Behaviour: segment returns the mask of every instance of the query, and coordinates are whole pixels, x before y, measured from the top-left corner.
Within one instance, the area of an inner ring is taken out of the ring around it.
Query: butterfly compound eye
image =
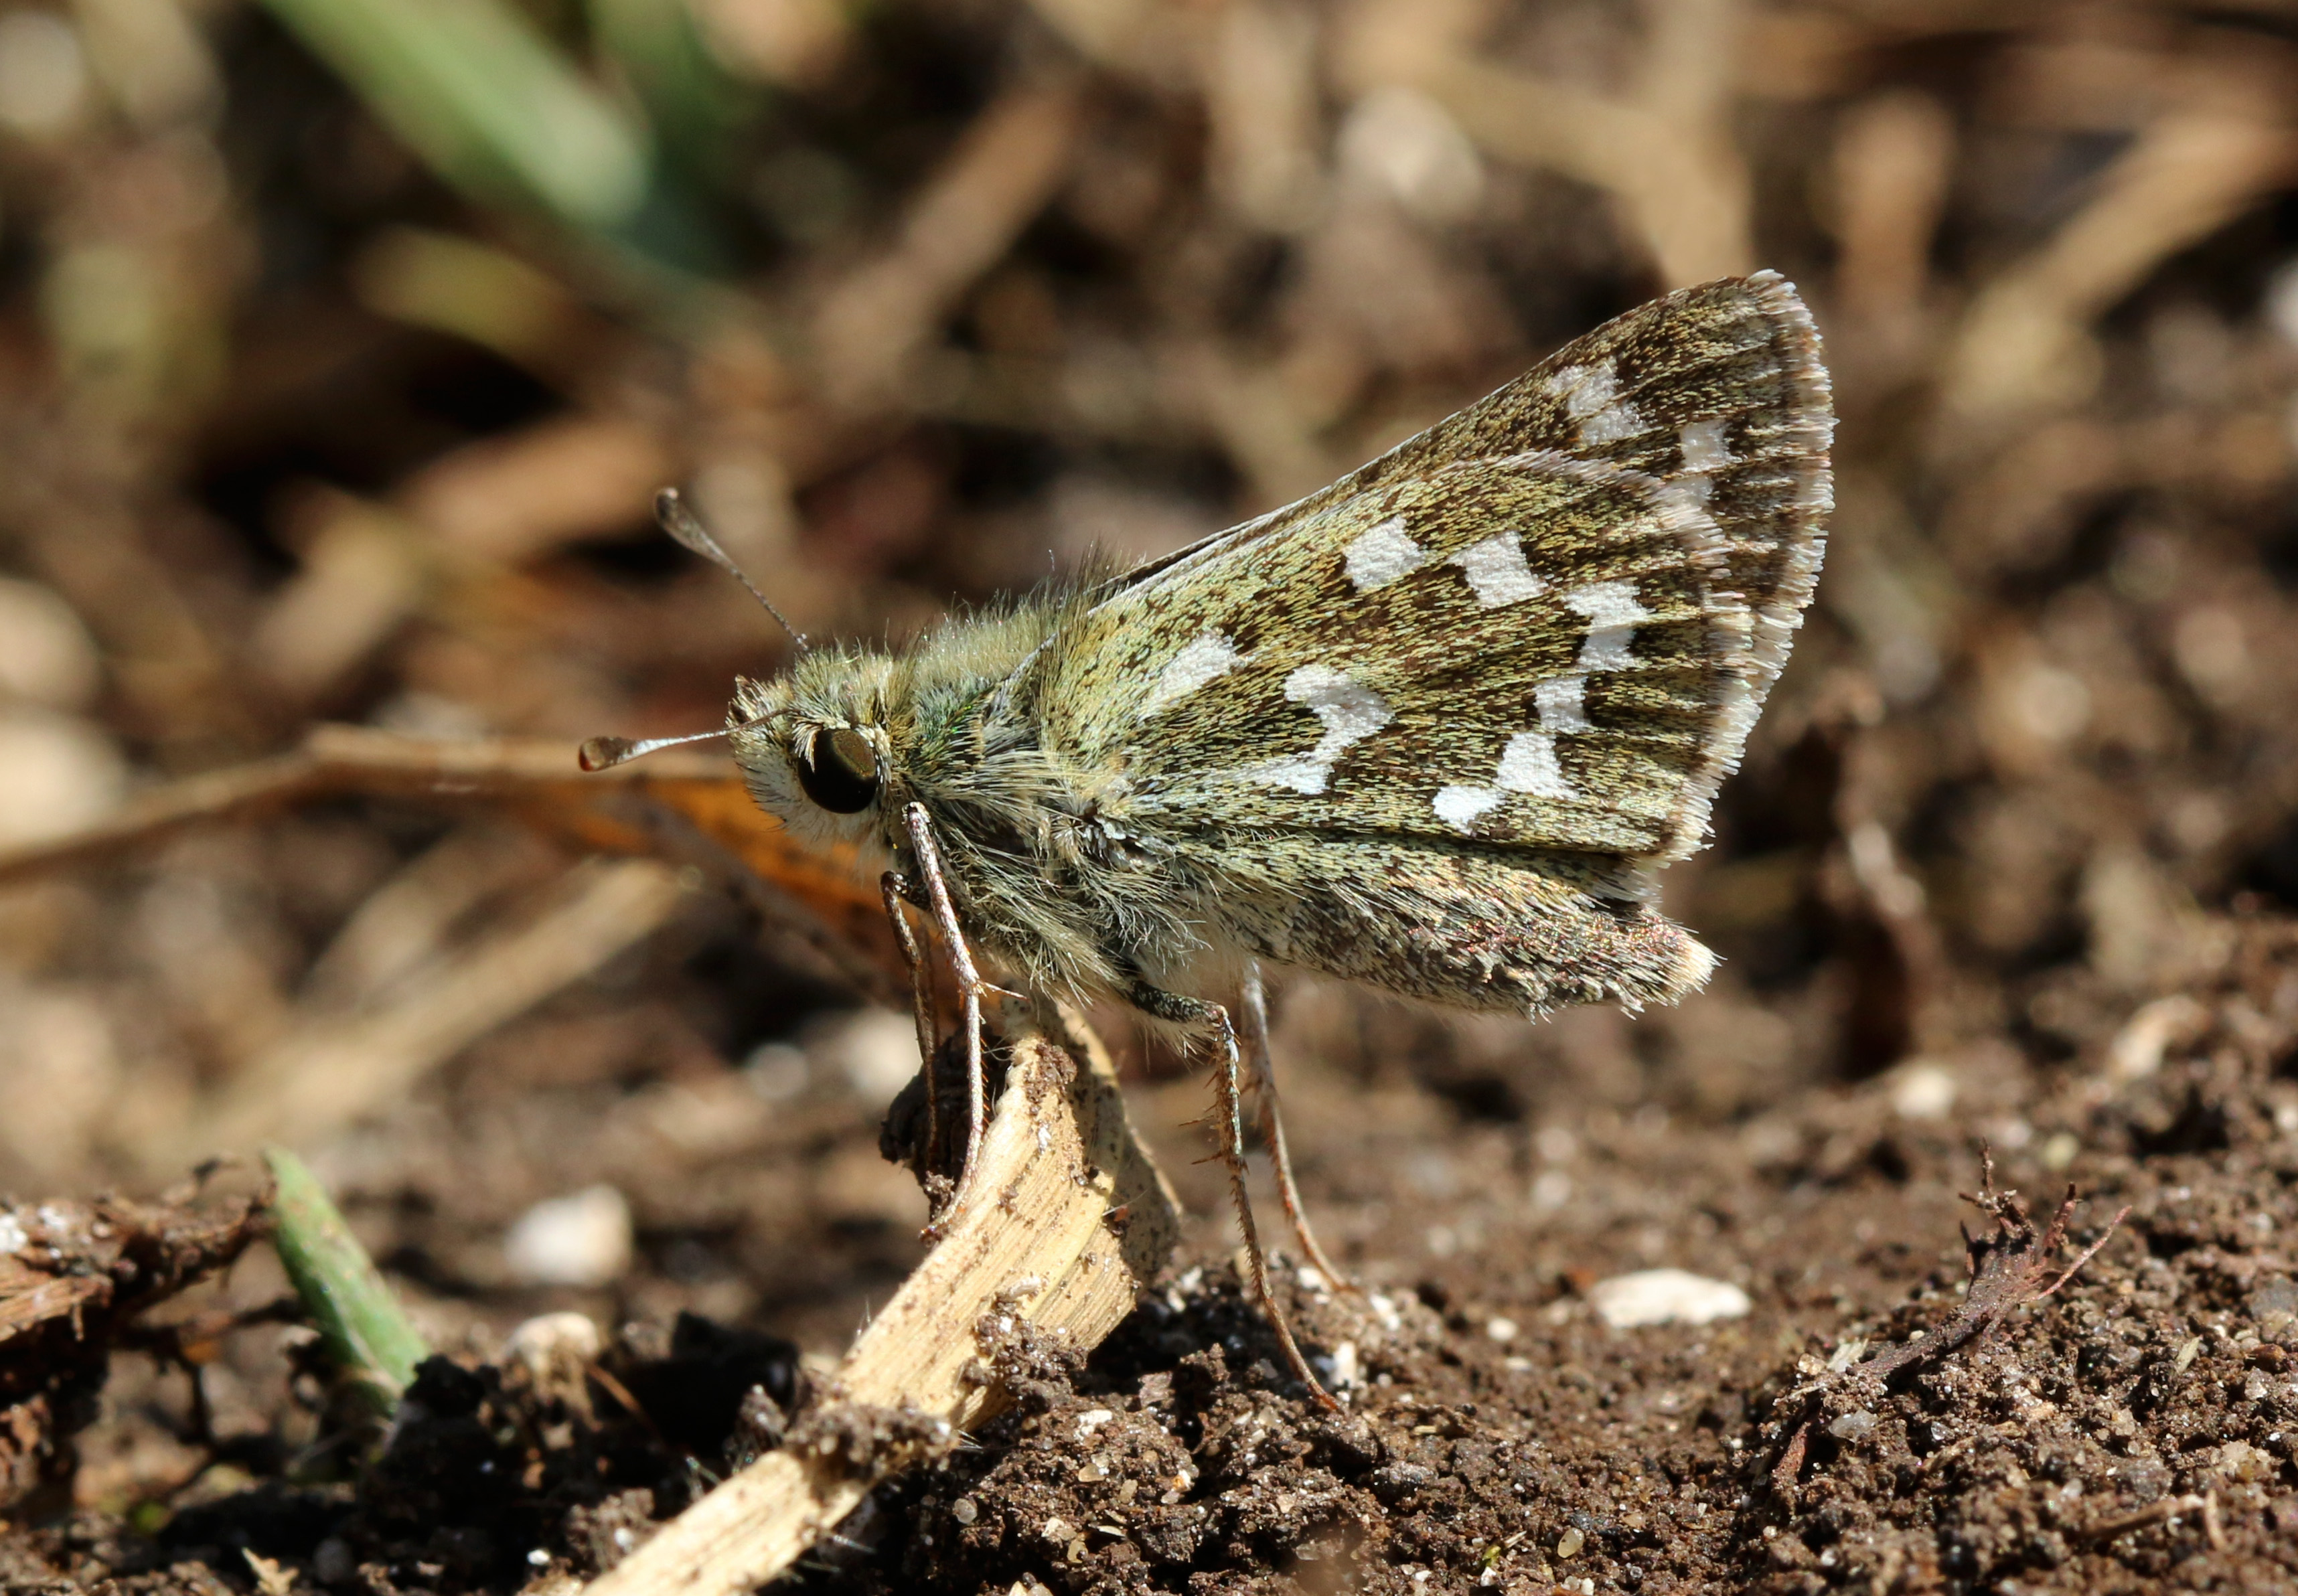
[[[852,727],[841,727],[814,738],[810,750],[801,754],[796,763],[800,787],[813,802],[828,812],[854,815],[869,806],[877,796],[880,781],[874,752],[866,739]]]

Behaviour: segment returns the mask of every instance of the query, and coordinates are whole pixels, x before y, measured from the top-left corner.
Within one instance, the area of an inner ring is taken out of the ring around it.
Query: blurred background
[[[683,482],[721,538],[806,631],[878,638],[1080,563],[1149,556],[1318,486],[1628,305],[1671,287],[1769,265],[1813,302],[1838,386],[1839,511],[1820,599],[1705,855],[1671,872],[1668,903],[1727,956],[1712,992],[1670,1013],[1456,1024],[1304,984],[1285,996],[1280,1058],[1301,1081],[1294,1145],[1342,1253],[1362,1263],[1396,1248],[1396,1195],[1437,1203],[1490,1143],[1536,1224],[1565,1204],[1575,1146],[1638,1113],[1728,1126],[1815,1087],[1886,1075],[1912,1115],[2097,1056],[2125,1018],[2221,955],[2223,917],[2298,903],[2298,10],[2261,0],[2180,4],[1035,0],[8,0],[0,6],[0,851],[74,833],[146,790],[280,755],[321,721],[444,740],[665,734],[716,724],[733,676],[777,669],[784,642],[736,585],[649,530],[651,491]],[[915,1064],[908,1023],[769,939],[740,903],[660,864],[594,861],[499,812],[341,794],[0,885],[0,1188],[21,1197],[159,1186],[204,1156],[279,1137],[302,1146],[434,1323],[504,1323],[557,1302],[622,1316],[693,1308],[833,1351],[917,1255],[918,1194],[874,1152],[876,1117]],[[1203,1087],[1131,1044],[1140,1116],[1218,1242],[1219,1201],[1186,1130]],[[1475,1238],[1412,1227],[1409,1247],[1443,1256]]]

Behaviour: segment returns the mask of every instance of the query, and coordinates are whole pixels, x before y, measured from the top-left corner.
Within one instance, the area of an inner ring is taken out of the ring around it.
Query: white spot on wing
[[[1238,651],[1228,638],[1210,629],[1175,654],[1166,664],[1138,708],[1138,718],[1145,719],[1248,660],[1250,657]]]
[[[1506,790],[1554,798],[1571,798],[1579,795],[1563,773],[1556,755],[1553,737],[1544,731],[1530,731],[1512,734],[1503,751],[1496,776],[1497,784]]]
[[[1322,665],[1301,666],[1285,679],[1285,698],[1309,707],[1325,726],[1318,746],[1307,754],[1269,762],[1244,772],[1247,779],[1265,784],[1285,787],[1310,796],[1324,792],[1334,765],[1347,748],[1379,731],[1393,719],[1393,712],[1380,695],[1340,671]]]
[[[1575,419],[1583,419],[1612,404],[1616,390],[1616,368],[1609,360],[1586,366],[1569,366],[1560,368],[1547,380],[1548,390],[1561,400],[1567,412]]]
[[[1397,515],[1380,523],[1352,542],[1346,553],[1345,565],[1352,582],[1360,592],[1392,583],[1424,564],[1427,553],[1405,533],[1403,518]]]
[[[1689,424],[1681,429],[1679,435],[1682,467],[1684,471],[1704,473],[1718,470],[1731,464],[1732,459],[1725,439],[1726,421],[1723,418]]]
[[[1462,567],[1481,607],[1490,608],[1532,599],[1548,591],[1548,583],[1529,569],[1517,534],[1501,533],[1467,548],[1451,561]]]
[[[1470,831],[1476,819],[1503,800],[1504,795],[1493,788],[1456,785],[1441,788],[1433,799],[1434,811],[1449,826],[1464,833]]]
[[[1501,753],[1492,783],[1488,786],[1447,785],[1436,792],[1432,805],[1437,815],[1454,830],[1467,835],[1482,815],[1502,802],[1509,792],[1519,792],[1549,798],[1571,799],[1581,796],[1559,766],[1552,735],[1544,730],[1512,733]]]
[[[1614,362],[1608,360],[1584,366],[1568,366],[1555,372],[1547,382],[1548,390],[1561,401],[1568,415],[1579,423],[1580,442],[1585,446],[1602,447],[1648,430],[1649,424],[1633,402],[1619,397],[1617,370]]]
[[[1593,729],[1585,715],[1584,699],[1587,679],[1584,674],[1574,673],[1535,683],[1534,695],[1541,728],[1550,734],[1587,732]]]
[[[1637,627],[1653,616],[1638,602],[1633,585],[1623,580],[1587,584],[1566,591],[1562,597],[1565,605],[1586,617],[1591,624],[1590,633],[1580,652],[1576,664],[1582,673],[1624,670],[1633,662],[1628,649]]]
[[[1632,401],[1618,400],[1590,417],[1580,427],[1579,437],[1583,445],[1593,447],[1605,446],[1646,432],[1649,426]]]

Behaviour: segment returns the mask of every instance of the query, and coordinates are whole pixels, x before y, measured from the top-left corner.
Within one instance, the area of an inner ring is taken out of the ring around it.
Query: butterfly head
[[[880,831],[892,748],[884,724],[882,682],[868,661],[832,653],[818,653],[802,659],[789,674],[765,682],[741,681],[730,712],[728,735],[749,790],[761,806],[809,842],[860,844]]]

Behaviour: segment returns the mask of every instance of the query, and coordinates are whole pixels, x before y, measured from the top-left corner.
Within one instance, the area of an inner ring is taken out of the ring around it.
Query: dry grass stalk
[[[822,306],[815,325],[822,378],[849,408],[866,408],[887,400],[912,355],[928,340],[948,310],[980,276],[1006,254],[1016,237],[1048,202],[1066,171],[1083,115],[1083,101],[1075,85],[1014,89],[980,116],[944,166],[916,194],[889,252],[844,279]]]
[[[2080,401],[2097,385],[2103,366],[2089,327],[2170,257],[2218,230],[2286,180],[2298,162],[2298,136],[2285,123],[2220,105],[2167,112],[2102,177],[2095,195],[2034,253],[2009,267],[1980,290],[1967,312],[1942,373],[1944,407],[1956,436],[1975,434],[2005,417]]]
[[[591,972],[662,926],[683,896],[675,869],[654,861],[625,860],[588,863],[567,872],[546,906],[526,922],[493,931],[475,946],[438,951],[425,968],[397,985],[387,1004],[368,1012],[314,1013],[251,1063],[211,1106],[137,1152],[156,1170],[174,1169],[215,1148],[243,1148],[265,1141],[307,1143],[401,1098],[434,1070],[490,1031]]]
[[[1637,80],[1625,94],[1610,95],[1492,63],[1472,54],[1466,36],[1448,48],[1389,48],[1397,26],[1412,27],[1409,7],[1397,10],[1394,22],[1360,42],[1352,65],[1359,76],[1420,88],[1442,104],[1472,138],[1501,161],[1543,168],[1610,193],[1627,232],[1649,249],[1660,284],[1671,287],[1745,272],[1756,265],[1750,179],[1729,125],[1740,18],[1731,0],[1687,0],[1654,10],[1652,44]]]
[[[800,848],[755,808],[724,760],[704,753],[671,753],[608,773],[580,773],[571,745],[547,740],[435,740],[409,738],[354,726],[315,727],[299,749],[264,760],[191,777],[151,790],[95,826],[66,837],[0,850],[0,885],[54,873],[139,849],[192,827],[266,814],[324,798],[356,794],[501,807],[536,830],[592,850],[659,856],[668,843],[707,841],[821,922],[826,933],[814,944],[859,987],[874,992],[885,972],[899,969],[876,894],[849,856]],[[831,938],[846,938],[854,947],[832,951]]]
[[[979,1377],[988,1353],[976,1327],[1004,1318],[1026,1322],[1037,1335],[1063,1335],[1080,1352],[1100,1343],[1131,1311],[1137,1290],[1161,1269],[1176,1238],[1178,1217],[1169,1187],[1135,1137],[1107,1055],[1080,1022],[1063,1023],[1058,1040],[1029,1023],[1007,1021],[1013,1055],[985,1139],[979,1189],[995,1195],[957,1217],[940,1243],[859,1339],[830,1381],[831,1400],[799,1416],[795,1433],[824,1437],[822,1448],[794,1443],[739,1472],[588,1589],[591,1596],[734,1596],[774,1577],[827,1534],[881,1481],[998,1410],[1004,1395]]]

